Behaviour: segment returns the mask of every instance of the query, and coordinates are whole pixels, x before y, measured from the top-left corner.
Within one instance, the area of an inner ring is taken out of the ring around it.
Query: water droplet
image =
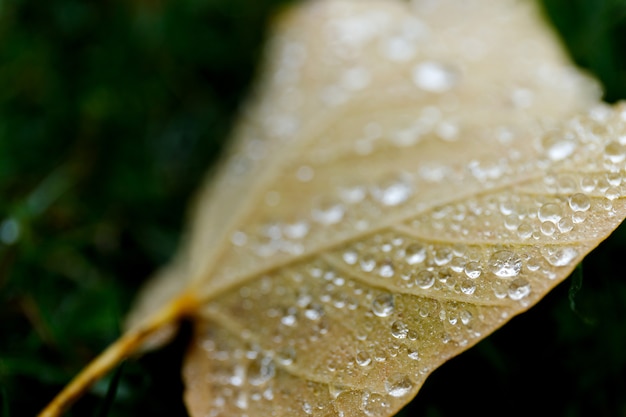
[[[285,236],[291,239],[302,239],[308,234],[309,230],[309,224],[304,221],[297,221],[297,222],[285,225],[283,229]]]
[[[616,164],[621,162],[626,159],[626,147],[620,143],[616,141],[611,141],[605,146],[604,153],[605,157],[611,162]]]
[[[287,366],[292,364],[295,360],[296,356],[296,352],[294,348],[292,347],[286,347],[286,348],[279,351],[276,355],[276,360],[281,364]]]
[[[291,327],[295,326],[297,323],[297,319],[295,314],[289,314],[289,313],[281,317],[281,323],[286,326]]]
[[[522,239],[527,239],[531,237],[533,233],[533,229],[531,225],[527,223],[523,223],[518,227],[517,232],[518,236]]]
[[[413,82],[420,88],[425,91],[436,93],[442,93],[447,91],[454,87],[457,82],[458,76],[451,68],[440,63],[430,61],[426,61],[414,67],[413,72]]]
[[[473,316],[470,312],[466,310],[462,310],[460,313],[461,322],[465,325],[468,325],[471,320],[472,320]]]
[[[267,356],[256,359],[249,363],[248,370],[248,381],[251,385],[258,386],[262,385],[269,381],[274,377],[275,373],[275,366],[271,358]]]
[[[372,361],[371,357],[368,352],[364,351],[358,351],[355,357],[356,363],[360,366],[364,367],[369,365]]]
[[[476,285],[473,280],[468,279],[466,279],[461,282],[460,286],[461,292],[467,295],[470,295],[474,293],[476,289]]]
[[[577,193],[572,195],[569,200],[569,204],[570,208],[574,211],[583,211],[581,212],[587,211],[590,207],[591,203],[589,197],[586,195],[581,193]]]
[[[359,264],[361,268],[361,270],[365,272],[369,272],[373,271],[376,266],[376,261],[372,255],[366,255],[360,260]]]
[[[481,274],[482,270],[482,268],[478,262],[472,261],[473,262],[468,262],[465,266],[465,267],[464,271],[468,278],[474,279],[478,278]]]
[[[312,303],[306,307],[304,314],[307,319],[315,321],[319,320],[324,314],[324,310],[322,306],[318,304]]]
[[[346,387],[332,383],[330,383],[328,389],[329,387],[329,393],[333,399],[335,399],[339,397],[342,393],[346,391]]]
[[[388,293],[384,293],[375,298],[372,304],[372,310],[375,315],[379,317],[387,317],[391,315],[394,311],[395,305],[394,300],[394,296]]]
[[[361,185],[356,185],[352,186],[347,186],[339,188],[339,195],[342,200],[346,203],[351,204],[355,204],[363,201],[366,195],[366,187]]]
[[[422,289],[426,289],[431,288],[434,284],[435,280],[435,276],[433,272],[427,270],[423,270],[418,273],[415,280],[415,284],[418,286]]]
[[[238,247],[244,246],[247,242],[247,234],[241,231],[236,231],[232,234],[231,238],[231,242],[236,246],[240,246]]]
[[[565,217],[560,220],[558,224],[558,228],[561,233],[567,233],[571,231],[573,229],[574,225],[572,219],[568,217]]]
[[[608,182],[611,186],[617,187],[621,185],[622,181],[622,173],[618,172],[611,172],[607,173],[606,178]]]
[[[524,298],[530,294],[531,288],[530,283],[526,279],[522,278],[517,278],[510,283],[508,290],[508,296],[513,300],[520,300]]]
[[[414,265],[420,263],[424,261],[426,257],[426,250],[425,246],[419,243],[413,243],[408,246],[405,250],[406,262],[410,265]]]
[[[393,263],[389,260],[384,260],[386,261],[383,261],[378,271],[380,276],[385,278],[389,278],[393,276],[394,274],[394,267]]]
[[[312,180],[314,176],[314,170],[309,166],[303,165],[298,168],[296,175],[297,179],[302,182],[308,182]]]
[[[394,374],[388,378],[385,382],[385,387],[388,394],[394,397],[401,397],[407,395],[413,388],[413,383],[407,375],[401,374]]]
[[[543,222],[547,222],[558,223],[562,216],[562,211],[561,207],[557,204],[553,203],[547,203],[540,208],[538,212],[538,216],[539,220]]]
[[[610,200],[614,200],[620,197],[620,192],[618,188],[616,187],[611,187],[607,189],[605,193],[605,197]]]
[[[328,225],[336,224],[341,221],[345,213],[345,209],[343,205],[339,204],[331,204],[327,205],[321,205],[313,209],[312,210],[312,216],[315,221],[321,224]]]
[[[590,176],[586,176],[581,179],[581,187],[582,191],[590,193],[591,192],[596,188],[597,183],[596,179]]]
[[[519,275],[522,265],[522,259],[516,254],[507,250],[503,250],[494,253],[489,260],[490,271],[499,277],[504,278],[513,277]]]
[[[247,393],[244,391],[240,391],[237,396],[235,403],[237,407],[243,410],[247,409],[248,405],[248,400]]]
[[[578,252],[575,248],[569,247],[547,247],[549,248],[544,248],[543,253],[544,257],[551,265],[559,267],[568,265],[578,256]]]
[[[572,221],[574,224],[578,224],[583,223],[586,219],[586,213],[584,212],[574,212],[572,215]]]
[[[406,338],[409,332],[408,326],[402,321],[401,320],[397,320],[393,322],[391,326],[391,330],[392,336],[398,339],[402,339]]]
[[[362,399],[361,408],[367,416],[377,417],[379,416],[388,414],[386,411],[389,406],[389,404],[383,395],[375,393],[365,393]]]
[[[540,230],[543,234],[547,236],[551,236],[555,233],[556,229],[556,227],[554,223],[549,221],[544,221],[540,226]]]
[[[346,264],[351,265],[355,265],[358,259],[358,255],[356,251],[352,250],[347,250],[342,254],[342,258]]]
[[[519,216],[516,214],[511,214],[505,217],[505,227],[509,230],[517,230],[521,222]]]
[[[450,268],[455,272],[459,273],[464,271],[466,260],[461,256],[456,256],[454,257],[453,257],[450,263]]]
[[[409,180],[406,178],[396,176],[383,182],[379,185],[371,188],[371,193],[375,200],[386,206],[396,206],[405,202],[411,195],[413,191]]]
[[[542,140],[542,145],[549,158],[554,161],[560,161],[570,156],[576,148],[576,143],[571,135],[564,135],[560,132],[548,132]]]
[[[407,355],[410,359],[415,360],[419,360],[419,353],[417,349],[409,348],[407,350]]]
[[[449,248],[445,247],[444,248],[440,248],[435,251],[434,258],[435,264],[439,266],[445,265],[451,261],[453,257],[453,253],[452,252]]]
[[[233,374],[230,378],[229,381],[231,385],[236,386],[240,386],[244,383],[246,376],[246,369],[242,366],[240,365],[236,365],[233,370]]]

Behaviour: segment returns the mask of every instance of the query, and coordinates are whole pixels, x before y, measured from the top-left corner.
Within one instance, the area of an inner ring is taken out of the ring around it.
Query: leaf
[[[626,108],[598,104],[598,87],[571,67],[530,4],[516,1],[423,2],[328,0],[307,3],[282,17],[269,49],[268,65],[234,135],[234,144],[214,177],[200,193],[187,242],[174,263],[144,291],[130,321],[131,330],[73,382],[42,415],[54,415],[98,375],[135,350],[162,344],[183,314],[194,318],[196,331],[184,368],[186,400],[191,415],[294,415],[389,416],[415,395],[430,372],[530,307],[569,274],[578,262],[626,217],[623,180],[626,156]]]

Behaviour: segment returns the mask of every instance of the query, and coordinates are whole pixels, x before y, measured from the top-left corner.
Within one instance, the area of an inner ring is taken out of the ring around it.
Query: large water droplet
[[[397,320],[393,322],[391,326],[391,330],[392,336],[398,339],[402,339],[406,338],[409,332],[409,330],[408,326],[404,322],[400,320]]]
[[[436,93],[442,93],[448,91],[456,84],[458,77],[455,71],[454,71],[449,67],[437,62],[430,61],[426,61],[414,67],[413,72],[413,82],[420,88],[426,91]]]
[[[248,381],[251,385],[258,386],[262,385],[269,381],[274,377],[275,373],[275,366],[271,358],[267,356],[255,359],[249,364],[247,373],[248,375]]]
[[[443,247],[445,248],[440,248],[435,251],[434,258],[435,264],[439,266],[445,265],[451,261],[453,257],[453,253],[449,248]]]
[[[358,351],[355,357],[356,363],[360,366],[364,367],[369,365],[372,361],[371,357],[368,352],[364,351]]]
[[[391,315],[394,311],[395,306],[394,299],[394,295],[387,293],[385,293],[380,295],[373,300],[372,306],[372,310],[375,315],[379,317],[387,317]]]
[[[469,279],[466,279],[462,281],[460,285],[460,289],[463,294],[470,295],[474,293],[476,289],[476,285],[474,281]]]
[[[542,145],[549,158],[554,161],[560,161],[570,156],[576,148],[576,143],[571,135],[564,135],[559,132],[549,132],[544,137],[542,141]]]
[[[408,246],[405,250],[405,256],[406,262],[410,265],[414,265],[420,263],[424,261],[426,257],[426,250],[425,246],[419,243],[413,243]]]
[[[605,146],[604,153],[605,157],[612,163],[618,163],[624,161],[626,158],[626,147],[620,143],[616,141],[611,141]]]
[[[554,223],[549,221],[543,221],[540,226],[540,230],[544,235],[548,236],[552,236],[555,232],[556,231],[556,227]]]
[[[533,233],[533,228],[530,224],[526,223],[521,223],[517,230],[517,232],[518,236],[522,239],[527,239],[531,237]]]
[[[418,273],[415,279],[415,284],[420,287],[420,288],[425,289],[431,288],[434,284],[435,280],[435,274],[432,272],[427,270],[423,270]]]
[[[507,250],[503,250],[494,253],[491,257],[489,261],[490,270],[497,276],[503,278],[513,277],[519,275],[522,265],[522,259],[516,254]]]
[[[538,212],[538,217],[542,222],[546,222],[546,221],[554,223],[558,223],[562,217],[562,210],[559,204],[552,203],[547,203],[540,208]]]
[[[572,219],[568,217],[565,217],[560,220],[558,224],[558,228],[561,233],[567,233],[571,231],[573,229],[574,225]]]
[[[520,300],[524,298],[530,294],[531,289],[530,284],[526,279],[522,278],[517,278],[510,283],[508,290],[508,296],[513,300]]]
[[[385,382],[385,387],[388,394],[394,397],[401,397],[407,395],[413,388],[413,383],[407,375],[401,374],[394,374],[388,378]]]
[[[569,265],[578,255],[578,251],[574,248],[570,247],[555,247],[553,248],[544,248],[543,253],[544,257],[551,265],[560,267]]]
[[[468,278],[474,279],[478,278],[481,274],[482,270],[482,268],[479,262],[471,261],[473,262],[468,262],[465,266],[464,271]]]

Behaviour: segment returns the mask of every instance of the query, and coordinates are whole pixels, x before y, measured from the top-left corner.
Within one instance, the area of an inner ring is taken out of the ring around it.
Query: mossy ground
[[[89,360],[118,335],[124,315],[141,282],[166,261],[177,246],[188,202],[210,165],[217,158],[254,73],[269,16],[287,0],[148,0],[93,2],[74,0],[25,1],[0,0],[0,416],[7,417],[34,415]],[[626,282],[623,265],[626,248],[626,228],[622,227],[584,261],[582,288],[573,296],[577,308],[572,311],[569,294],[572,280],[566,281],[530,312],[520,316],[478,346],[436,371],[402,415],[451,416],[471,410],[485,415],[626,416]],[[546,10],[576,61],[597,75],[605,85],[607,101],[626,98],[626,0],[545,0]],[[125,363],[114,400],[105,400],[111,376],[104,379],[70,410],[67,416],[101,416],[107,407],[111,416],[185,416],[179,368],[190,329],[186,327],[168,348]]]

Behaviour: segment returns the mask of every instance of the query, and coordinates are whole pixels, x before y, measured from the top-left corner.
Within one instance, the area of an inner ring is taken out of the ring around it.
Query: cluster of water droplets
[[[390,233],[376,236],[370,240],[359,242],[341,250],[337,255],[337,262],[342,262],[351,274],[374,284],[379,282],[399,292],[409,292],[418,295],[429,295],[436,298],[453,299],[481,302],[489,301],[495,303],[504,297],[525,302],[531,291],[531,276],[553,278],[553,267],[569,266],[578,255],[577,249],[573,246],[546,246],[542,248],[533,246],[500,246],[469,244],[447,244],[424,242],[407,235]],[[384,316],[386,303],[381,303],[374,306],[374,314],[380,317]],[[562,248],[559,251],[547,250],[554,247]]]

